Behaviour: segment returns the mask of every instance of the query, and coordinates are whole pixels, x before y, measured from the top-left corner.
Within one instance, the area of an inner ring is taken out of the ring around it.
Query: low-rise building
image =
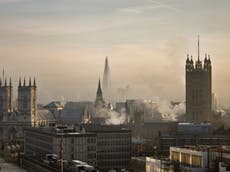
[[[168,172],[174,172],[174,167],[173,165],[169,160],[165,159],[158,159],[150,157],[146,157],[146,172],[163,172],[161,171]]]
[[[118,172],[122,170],[123,169],[128,169],[129,167],[130,162],[131,158],[131,130],[124,127],[125,126],[119,125],[105,125],[93,124],[90,124],[86,125],[82,125],[81,128],[87,132],[94,133],[97,135],[97,165],[98,169],[102,172],[106,172],[112,169],[116,170],[116,172]]]
[[[230,134],[214,134],[213,130],[213,126],[209,123],[179,123],[177,129],[177,131],[173,133],[165,132],[160,133],[159,138],[159,150],[161,154],[168,155],[170,146],[177,146],[182,147],[188,145],[192,145],[196,146],[201,145],[206,145],[213,146],[220,145],[218,146],[225,145],[230,145]]]
[[[191,146],[182,148],[176,147],[170,147],[170,159],[172,163],[173,164],[177,166],[179,168],[176,170],[180,170],[194,172],[207,172],[205,171],[212,172],[222,172],[227,169],[226,167],[230,165],[230,149],[226,147],[222,146],[199,146],[197,147]]]
[[[61,145],[63,142],[63,159],[68,160],[73,160],[77,159],[88,163],[94,165],[96,164],[96,145],[97,141],[96,134],[92,133],[87,133],[81,132],[83,133],[76,132],[74,128],[70,128],[68,127],[64,128],[48,127],[50,128],[42,127],[38,128],[31,128],[25,129],[25,134],[24,149],[25,155],[31,155],[39,157],[45,156],[47,154],[55,154],[60,155]]]

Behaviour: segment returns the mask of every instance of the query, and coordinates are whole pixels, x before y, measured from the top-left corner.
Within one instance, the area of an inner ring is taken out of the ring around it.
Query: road
[[[0,172],[26,172],[26,171],[13,164],[5,162],[5,160],[0,157]]]

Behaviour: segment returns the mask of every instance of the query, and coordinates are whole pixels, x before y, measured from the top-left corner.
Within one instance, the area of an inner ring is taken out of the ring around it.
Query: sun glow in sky
[[[108,56],[111,70],[114,93],[119,88],[123,88],[129,85],[132,91],[127,98],[149,98],[158,97],[165,99],[183,101],[185,93],[184,88],[184,68],[187,52],[197,58],[197,35],[200,34],[201,52],[203,58],[206,52],[211,55],[213,66],[213,91],[217,94],[219,102],[230,104],[230,95],[228,91],[230,87],[230,19],[230,0],[194,0],[190,1],[180,0],[56,0],[0,0],[0,67],[5,68],[7,76],[12,76],[16,89],[19,76],[36,76],[38,85],[39,97],[39,102],[48,102],[54,100],[60,100],[63,95],[68,100],[94,100],[96,91],[98,77],[103,75],[104,56]]]

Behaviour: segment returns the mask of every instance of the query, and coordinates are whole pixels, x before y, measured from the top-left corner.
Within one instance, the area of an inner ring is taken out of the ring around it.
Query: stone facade
[[[198,42],[198,58],[194,65],[193,61],[192,56],[190,60],[189,55],[188,55],[185,68],[186,70],[186,121],[189,122],[200,122],[211,121],[212,119],[212,68],[211,63],[210,56],[205,55],[204,63],[200,60],[199,49],[199,39]]]

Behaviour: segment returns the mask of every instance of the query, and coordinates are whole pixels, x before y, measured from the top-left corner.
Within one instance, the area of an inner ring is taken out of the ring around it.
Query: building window
[[[172,161],[180,162],[179,161],[179,156],[180,156],[179,152],[176,152],[172,151]]]
[[[201,167],[202,166],[201,161],[202,160],[201,156],[193,155],[192,156],[192,166],[197,167]]]

